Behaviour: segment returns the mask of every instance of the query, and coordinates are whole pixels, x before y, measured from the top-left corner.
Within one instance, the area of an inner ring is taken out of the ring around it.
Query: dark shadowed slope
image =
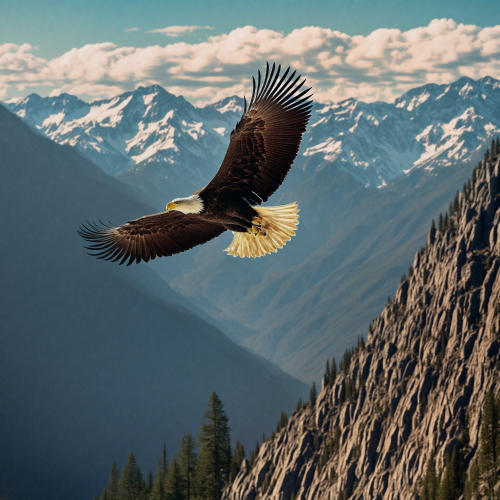
[[[157,293],[161,283],[149,269],[120,267],[88,257],[76,232],[80,221],[105,216],[116,223],[148,213],[150,209],[129,198],[118,182],[105,177],[97,168],[69,147],[61,146],[34,134],[23,122],[0,105],[0,212],[2,216],[0,247],[1,260],[0,275],[0,497],[34,500],[60,498],[87,499],[102,489],[112,459],[121,465],[132,448],[145,467],[154,467],[159,445],[165,439],[169,450],[177,449],[179,437],[189,428],[196,436],[202,412],[213,389],[225,403],[234,436],[252,444],[263,429],[273,426],[275,415],[282,409],[291,409],[305,386],[227,339],[221,332],[182,307],[162,300],[146,290]],[[165,287],[164,298],[183,303],[172,290]]]

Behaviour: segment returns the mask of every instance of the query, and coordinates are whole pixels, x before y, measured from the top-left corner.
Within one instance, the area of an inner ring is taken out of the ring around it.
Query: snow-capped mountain
[[[238,98],[229,98],[213,106],[197,108],[181,97],[176,97],[157,85],[145,88],[141,86],[133,92],[127,92],[114,98],[87,103],[74,96],[63,94],[56,97],[42,98],[34,93],[26,98],[7,102],[7,107],[56,142],[74,146],[103,169],[107,174],[117,176],[127,171],[129,176],[136,174],[149,175],[151,170],[157,177],[168,178],[175,184],[176,178],[182,185],[187,178],[192,178],[199,189],[199,182],[207,182],[220,163],[227,147],[230,133],[242,108]]]
[[[4,104],[50,138],[60,143],[73,145],[110,175],[114,175],[149,192],[174,190],[176,195],[189,194],[203,185],[211,178],[220,164],[228,144],[229,134],[242,112],[242,98],[230,97],[204,108],[195,107],[181,96],[177,97],[156,85],[146,88],[142,87],[110,99],[88,103],[68,94],[44,98],[33,94],[24,99],[13,99]],[[500,82],[489,77],[477,81],[464,77],[449,85],[428,84],[414,89],[398,98],[391,104],[382,102],[366,103],[350,99],[338,103],[314,106],[310,125],[305,135],[296,166],[310,173],[333,164],[367,186],[382,186],[415,168],[430,168],[465,160],[493,136],[500,133]]]
[[[350,99],[338,103],[315,107],[309,129],[306,133],[297,165],[305,169],[319,169],[334,164],[366,185],[381,186],[417,167],[431,169],[438,165],[450,165],[459,160],[464,161],[500,131],[500,82],[489,77],[477,81],[464,77],[449,85],[429,84],[413,89],[395,100],[393,104],[378,102],[369,104]]]

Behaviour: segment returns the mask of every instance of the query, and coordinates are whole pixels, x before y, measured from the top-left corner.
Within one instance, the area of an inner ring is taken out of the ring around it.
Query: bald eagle
[[[233,232],[234,237],[226,252],[235,257],[260,257],[282,248],[295,232],[298,222],[298,210],[296,202],[277,207],[261,207],[283,182],[297,155],[303,134],[306,129],[312,105],[310,88],[302,89],[304,83],[290,67],[280,77],[281,67],[273,65],[270,72],[268,63],[265,77],[261,86],[261,74],[259,70],[257,85],[254,77],[252,97],[248,106],[245,98],[243,115],[231,133],[229,146],[220,168],[208,185],[186,198],[176,198],[167,204],[166,211],[132,220],[119,227],[91,223],[83,224],[78,233],[92,245],[87,247],[98,258],[129,264],[175,254],[205,243],[229,230]]]

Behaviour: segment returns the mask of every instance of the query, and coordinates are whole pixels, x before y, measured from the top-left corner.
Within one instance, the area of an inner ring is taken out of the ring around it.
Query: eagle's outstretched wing
[[[259,70],[257,90],[254,78],[252,98],[247,110],[246,102],[243,116],[232,132],[228,149],[220,169],[205,189],[212,189],[217,192],[229,189],[239,193],[252,204],[259,204],[266,201],[281,185],[298,153],[302,136],[309,120],[311,105],[310,96],[303,97],[311,89],[301,89],[306,80],[299,83],[300,76],[295,78],[295,71],[288,77],[289,67],[280,79],[280,65],[276,72],[274,63],[271,72],[267,64],[266,76],[261,87],[261,75]]]
[[[92,251],[91,255],[114,262],[121,259],[120,266],[129,258],[128,266],[135,260],[138,264],[141,259],[147,262],[157,257],[168,256],[185,251],[199,245],[207,242],[223,233],[226,229],[220,224],[205,221],[195,214],[184,214],[178,211],[169,211],[143,217],[129,222],[119,227],[98,226],[92,223],[88,223],[78,230],[79,234],[91,244],[87,249]]]

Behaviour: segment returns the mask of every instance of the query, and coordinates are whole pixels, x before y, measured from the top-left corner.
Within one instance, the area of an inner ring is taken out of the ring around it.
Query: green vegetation
[[[311,408],[314,408],[316,404],[317,394],[316,386],[314,380],[310,391],[310,395],[309,404]]]
[[[500,465],[500,398],[496,401],[491,389],[486,396],[482,414],[482,422],[479,447],[469,467],[468,474],[466,471],[463,448],[469,446],[469,438],[468,421],[466,420],[462,433],[460,446],[455,447],[452,454],[446,456],[442,469],[438,476],[434,452],[431,451],[426,467],[426,471],[422,480],[420,494],[420,500],[455,500],[462,497],[466,500],[477,500],[484,498],[491,500],[500,500],[500,479],[498,472]]]
[[[100,497],[94,497],[103,500],[220,500],[223,487],[235,478],[245,457],[244,447],[237,440],[233,455],[231,451],[228,419],[224,411],[223,404],[214,391],[211,396],[207,409],[204,413],[197,445],[189,431],[182,437],[177,454],[168,462],[165,444],[158,460],[157,470],[154,479],[150,470],[146,480],[143,479],[141,471],[132,451],[120,473],[113,461],[108,482]],[[282,414],[281,421],[287,420],[286,414]],[[258,449],[258,442],[257,447],[252,453],[256,456]],[[198,445],[199,452],[195,453]]]

